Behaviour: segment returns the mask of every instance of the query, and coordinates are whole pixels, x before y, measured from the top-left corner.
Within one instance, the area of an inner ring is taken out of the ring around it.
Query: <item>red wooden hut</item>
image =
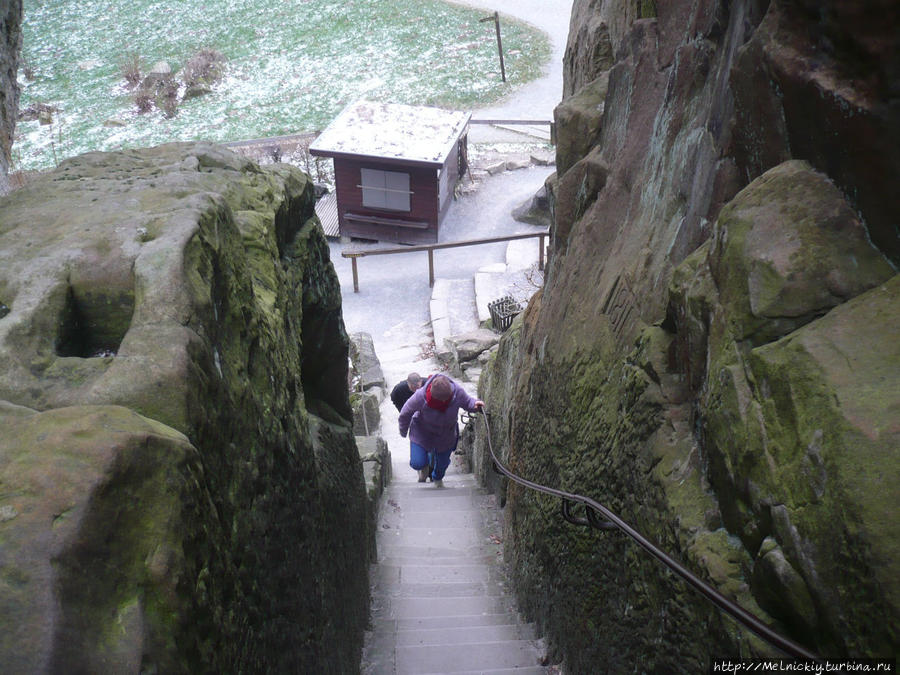
[[[339,230],[341,236],[414,244],[437,242],[440,222],[450,203],[458,180],[467,168],[467,133],[470,113],[426,107],[359,101],[343,110],[308,148],[311,155],[333,158]]]

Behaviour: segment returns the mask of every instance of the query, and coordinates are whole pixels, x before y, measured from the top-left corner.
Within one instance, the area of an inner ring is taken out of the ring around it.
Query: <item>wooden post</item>
[[[354,293],[359,293],[358,275],[357,264],[357,257],[355,256],[351,258]]]
[[[501,71],[501,76],[504,83],[506,82],[505,69],[499,19],[499,12],[495,11],[492,16],[487,17],[478,21],[483,22],[493,20],[495,24],[495,26]]]
[[[542,233],[539,237],[539,270],[542,271],[544,270],[544,237]]]
[[[428,249],[429,278],[429,286],[433,288],[435,279],[434,274],[434,263],[433,258],[434,254],[433,249]]]
[[[498,48],[501,70],[502,82],[506,82],[505,70],[501,38],[499,18],[499,13],[495,11],[494,16]]]

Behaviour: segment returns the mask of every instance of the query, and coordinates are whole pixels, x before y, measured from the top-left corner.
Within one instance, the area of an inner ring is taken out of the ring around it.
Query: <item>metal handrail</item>
[[[549,236],[549,231],[543,230],[538,232],[514,234],[494,237],[429,244],[415,245],[400,247],[369,249],[354,249],[341,251],[342,258],[351,258],[354,292],[359,292],[357,259],[365,256],[396,254],[424,251],[428,251],[429,277],[429,286],[434,286],[434,263],[433,254],[434,250],[494,243],[537,237],[539,238],[539,256],[538,267],[542,272],[544,268],[544,239]]]
[[[569,493],[532,482],[515,474],[501,464],[492,447],[490,427],[487,413],[482,410],[488,447],[494,470],[515,482],[536,491],[563,499],[562,512],[564,519],[573,524],[587,526],[602,530],[620,529],[654,557],[665,565],[716,606],[761,638],[786,654],[796,658],[819,661],[820,657],[798,644],[774,631],[759,618],[722,594],[652,543],[609,509],[588,497]],[[579,518],[572,515],[571,508],[573,503],[584,504],[586,518]],[[598,512],[607,520],[600,520],[597,516]]]

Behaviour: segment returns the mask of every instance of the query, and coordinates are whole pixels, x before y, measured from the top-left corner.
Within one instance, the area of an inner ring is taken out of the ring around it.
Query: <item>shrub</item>
[[[152,93],[146,89],[139,89],[135,93],[133,98],[139,113],[146,113],[152,110],[154,103],[154,98]]]
[[[120,70],[128,86],[132,88],[138,85],[142,81],[143,60],[137,52],[129,52],[123,59],[120,65]]]
[[[34,81],[34,70],[29,63],[24,57],[20,57],[20,67],[22,70],[24,76],[27,81]]]
[[[224,74],[226,60],[223,54],[213,49],[205,48],[194,54],[185,65],[183,71],[183,81],[186,87],[189,88],[200,85],[211,86],[221,80]]]
[[[162,79],[157,83],[156,90],[157,93],[156,102],[157,107],[164,111],[165,118],[170,118],[175,116],[177,112],[178,100],[178,85],[174,78],[170,76]]]
[[[49,104],[38,101],[30,104],[24,109],[19,110],[17,117],[18,121],[30,121],[37,120],[48,117],[52,119],[52,115],[59,112],[58,108]]]
[[[156,74],[152,73],[144,78],[140,85],[133,93],[133,99],[139,113],[148,113],[155,107],[163,112],[167,118],[174,117],[177,113],[179,86],[177,82],[171,74]]]

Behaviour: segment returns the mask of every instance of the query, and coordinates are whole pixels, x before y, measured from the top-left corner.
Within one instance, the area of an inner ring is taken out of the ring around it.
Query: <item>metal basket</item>
[[[519,314],[522,310],[522,306],[514,299],[510,296],[505,296],[488,303],[488,308],[494,329],[502,332],[509,328],[515,316]]]

